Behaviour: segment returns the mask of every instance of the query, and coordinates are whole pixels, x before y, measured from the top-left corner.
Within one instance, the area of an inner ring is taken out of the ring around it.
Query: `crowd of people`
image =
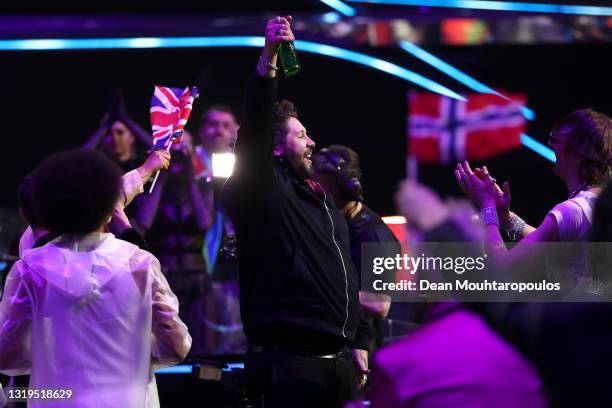
[[[367,399],[375,407],[482,407],[611,406],[607,372],[612,356],[607,347],[612,331],[608,322],[612,307],[605,301],[606,283],[577,260],[554,279],[584,288],[591,296],[588,302],[440,302],[431,304],[421,325],[392,345],[383,345],[381,323],[395,303],[389,294],[375,292],[362,269],[363,243],[383,243],[390,258],[404,249],[382,218],[365,204],[359,155],[348,146],[334,145],[317,149],[293,102],[277,99],[279,45],[294,40],[291,15],[268,20],[264,48],[248,83],[240,127],[234,111],[223,105],[213,105],[203,114],[196,138],[187,132],[172,149],[151,151],[151,137],[130,118],[119,94],[84,148],[51,155],[24,179],[18,192],[20,213],[28,227],[19,240],[18,259],[10,268],[0,304],[0,372],[9,376],[29,375],[29,388],[74,390],[71,400],[29,401],[29,406],[121,407],[159,407],[154,370],[184,361],[185,356],[245,352],[246,397],[252,407],[329,407],[362,406]],[[554,173],[566,183],[569,198],[553,207],[536,228],[512,212],[509,182],[499,183],[485,166],[473,168],[468,162],[457,163],[454,177],[471,204],[445,203],[430,189],[414,181],[404,181],[395,197],[398,210],[428,242],[477,242],[503,272],[519,275],[525,258],[549,256],[537,243],[611,242],[612,118],[586,108],[567,115],[551,131],[548,142],[557,157]],[[222,185],[214,178],[212,160],[216,153],[233,153],[236,159],[232,175]],[[235,240],[237,262],[224,256],[222,247],[226,239]],[[144,193],[145,186],[157,171],[162,171],[153,193]],[[502,234],[515,243],[509,250]]]

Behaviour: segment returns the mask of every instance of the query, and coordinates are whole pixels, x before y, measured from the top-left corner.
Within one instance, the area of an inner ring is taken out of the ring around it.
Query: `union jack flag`
[[[464,159],[475,160],[483,160],[495,155],[517,148],[521,146],[521,135],[526,129],[526,120],[519,109],[526,104],[526,96],[522,94],[512,94],[504,93],[509,99],[497,95],[477,93],[463,95],[468,101],[459,101],[437,94],[408,92],[408,122],[409,154],[421,162],[437,164],[450,164]]]
[[[152,132],[154,149],[166,148],[171,140],[175,144],[180,143],[184,128],[191,114],[193,101],[198,95],[198,89],[195,87],[182,89],[178,88],[170,88],[156,85],[151,102],[150,116],[151,118]]]

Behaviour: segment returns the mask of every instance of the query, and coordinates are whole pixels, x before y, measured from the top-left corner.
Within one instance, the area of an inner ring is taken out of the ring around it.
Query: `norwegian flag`
[[[170,88],[156,85],[152,99],[150,112],[154,149],[165,148],[169,145],[169,140],[176,144],[180,142],[184,128],[191,114],[193,101],[198,95],[198,89],[195,87],[182,89],[176,88]]]
[[[526,130],[526,120],[519,109],[526,104],[526,96],[522,94],[509,94],[504,92],[508,99],[492,94],[471,94],[463,95],[468,101],[460,101],[436,94],[408,92],[408,122],[409,154],[418,161],[436,164],[450,164],[464,159],[475,160],[482,160],[521,147],[521,134]]]

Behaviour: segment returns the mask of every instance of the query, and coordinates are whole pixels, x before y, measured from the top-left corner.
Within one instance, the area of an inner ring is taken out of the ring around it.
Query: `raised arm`
[[[534,229],[530,226],[528,235],[523,239],[509,252],[506,247],[503,239],[499,231],[499,222],[496,199],[498,192],[495,186],[496,182],[485,169],[481,177],[471,170],[469,163],[465,162],[457,166],[455,173],[458,182],[464,191],[468,191],[468,195],[481,209],[481,216],[485,225],[485,251],[490,256],[504,269],[516,275],[523,270],[514,266],[531,259],[542,259],[546,254],[545,250],[551,249],[540,245],[532,245],[539,243],[560,241],[559,231],[553,216],[548,214],[539,227]]]
[[[122,177],[121,181],[120,200],[118,204],[124,208],[128,206],[137,195],[143,193],[144,189],[144,186],[157,170],[166,170],[169,166],[171,157],[170,152],[163,150],[158,150],[152,152],[144,163],[139,167],[127,173]]]
[[[153,147],[151,134],[143,128],[130,117],[126,114],[128,113],[122,114],[121,115],[121,111],[118,119],[124,123],[130,130],[140,143],[144,146],[145,150],[149,150]]]
[[[235,148],[236,162],[231,184],[238,184],[244,186],[252,186],[252,181],[263,181],[272,177],[274,139],[273,116],[274,105],[277,99],[277,91],[276,70],[278,48],[281,43],[287,41],[292,41],[294,38],[290,28],[291,16],[271,18],[267,23],[265,45],[258,62],[256,70],[248,82],[242,120]]]
[[[144,191],[144,185],[156,171],[168,169],[170,161],[170,152],[157,150],[151,153],[143,165],[123,175],[121,179],[121,186],[119,198],[113,210],[111,221],[108,226],[110,232],[119,237],[127,230],[133,228],[125,212],[125,208],[133,201],[133,199]],[[141,244],[137,245],[145,249]]]
[[[111,124],[112,124],[110,114],[106,113],[99,126],[83,145],[83,148],[88,149],[94,149],[98,148],[104,137],[109,133]]]
[[[499,217],[500,227],[512,241],[518,241],[535,231],[536,227],[528,224],[516,214],[510,210],[511,195],[509,183],[507,181],[503,183],[503,189],[498,185],[496,180],[493,177],[493,187],[495,191],[494,197],[495,199],[495,206]],[[465,162],[459,164],[455,174],[458,183],[463,192],[475,203],[477,197],[474,197],[473,192],[463,181],[463,174],[467,175],[472,170],[469,170],[469,163]],[[480,180],[484,180],[491,176],[486,166],[480,168],[475,168],[473,174]]]
[[[124,123],[146,150],[152,149],[152,140],[151,133],[143,128],[135,121],[128,114],[122,90],[118,89],[113,93],[112,111],[115,115],[115,119]]]

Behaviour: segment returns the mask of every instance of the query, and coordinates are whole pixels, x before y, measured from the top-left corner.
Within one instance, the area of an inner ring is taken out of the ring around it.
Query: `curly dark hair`
[[[54,154],[45,159],[35,172],[32,183],[32,193],[34,213],[36,218],[44,228],[59,234],[71,233],[82,234],[92,232],[99,228],[110,214],[119,196],[121,169],[102,153],[94,150],[72,150]]]
[[[579,176],[581,181],[593,185],[605,185],[612,177],[612,119],[608,116],[590,109],[582,109],[572,112],[555,125],[552,132],[561,135],[560,137],[566,140],[566,148],[582,158]]]
[[[282,145],[286,142],[287,128],[287,120],[291,117],[298,119],[298,113],[296,108],[294,104],[290,101],[285,99],[279,102],[275,103],[274,108],[274,139],[276,144]]]

